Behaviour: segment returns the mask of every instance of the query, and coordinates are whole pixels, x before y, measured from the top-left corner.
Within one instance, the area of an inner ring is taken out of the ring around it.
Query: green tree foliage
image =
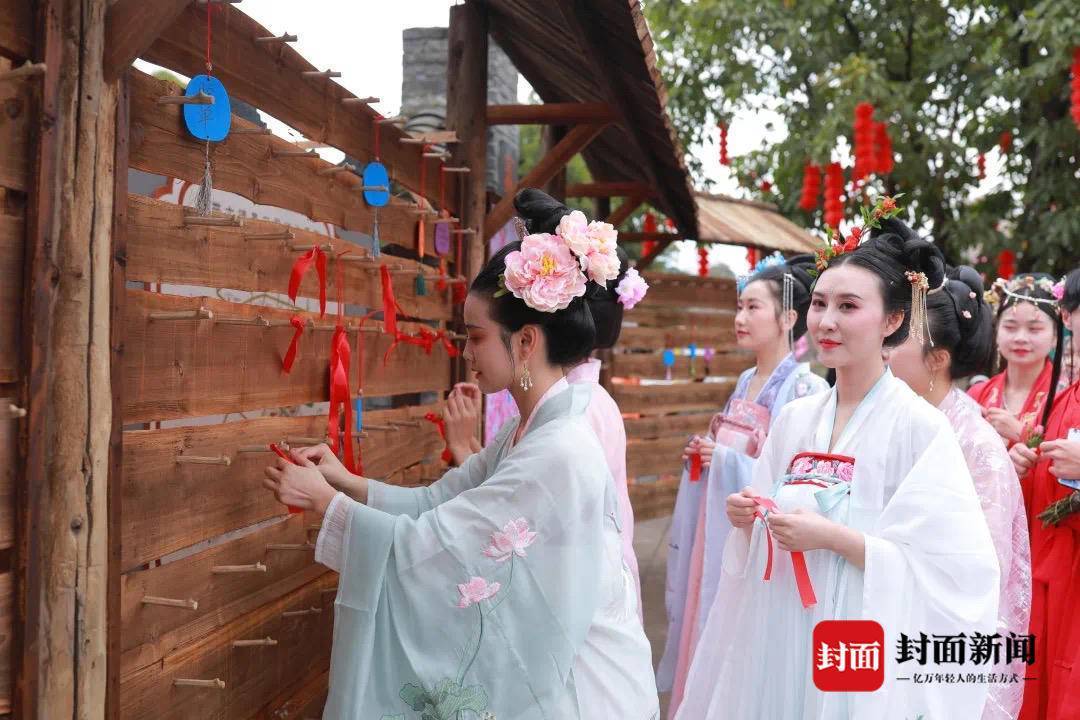
[[[758,178],[772,180],[770,199],[795,221],[812,227],[821,223],[820,208],[811,215],[797,208],[804,163],[838,160],[850,171],[854,105],[865,100],[875,105],[875,121],[887,121],[897,164],[890,176],[870,179],[871,190],[906,194],[907,218],[929,233],[954,262],[984,258],[977,267],[992,274],[999,250],[1013,248],[1019,270],[1036,269],[1062,273],[1080,262],[1080,134],[1069,115],[1069,70],[1074,45],[1080,45],[1080,0],[649,0],[645,6],[670,91],[669,107],[685,147],[713,147],[716,123],[741,112],[770,109],[781,115],[789,131],[785,140],[731,160],[741,182],[760,195]],[[1013,135],[1002,174],[978,187],[976,157],[983,151],[996,162],[998,140],[1005,130]],[[845,216],[855,219],[858,196],[847,200]]]

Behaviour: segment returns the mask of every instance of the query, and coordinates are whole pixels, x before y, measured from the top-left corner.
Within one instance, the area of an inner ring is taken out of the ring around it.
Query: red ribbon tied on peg
[[[293,315],[289,322],[295,329],[293,336],[288,349],[283,359],[282,366],[283,372],[290,373],[296,357],[298,349],[298,345],[306,325],[306,317],[299,315]]]
[[[325,315],[326,303],[326,281],[327,259],[326,254],[320,246],[315,246],[309,251],[300,256],[295,262],[291,271],[288,289],[288,297],[295,303],[301,280],[314,261],[318,275],[319,285],[320,318]]]
[[[384,316],[383,321],[385,334],[397,336],[396,316],[398,309],[398,305],[395,297],[392,283],[392,279],[389,268],[384,264],[380,266],[380,271],[383,305],[383,312]]]
[[[442,460],[447,463],[452,463],[453,456],[446,442],[446,434],[445,421],[440,415],[430,412],[424,415],[424,419],[434,424],[441,438],[444,442],[444,448],[441,455]]]
[[[356,472],[356,467],[352,441],[353,423],[353,410],[348,381],[348,373],[350,357],[350,350],[347,333],[345,326],[337,325],[332,340],[330,366],[330,402],[328,422],[328,432],[331,450],[337,455],[340,446],[339,435],[339,413],[344,405],[345,425],[344,429],[345,445],[345,466],[352,472]]]
[[[702,469],[702,459],[699,452],[696,451],[691,454],[690,459],[689,478],[691,482],[696,482],[700,481]]]
[[[804,553],[800,551],[790,552],[794,575],[800,598],[804,608],[812,607],[818,603],[806,565]],[[773,541],[771,531],[766,520],[765,512],[779,512],[779,507],[773,499],[755,495],[755,517],[760,518],[765,527],[767,542],[767,561],[763,580],[771,580],[773,561]]]

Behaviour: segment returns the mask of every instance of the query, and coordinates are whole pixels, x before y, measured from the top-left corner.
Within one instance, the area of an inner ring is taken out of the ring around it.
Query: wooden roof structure
[[[699,233],[696,239],[700,242],[709,242],[731,244],[778,250],[785,254],[813,252],[819,244],[813,235],[779,213],[778,208],[772,204],[734,198],[723,195],[697,192],[695,196],[697,207]]]
[[[649,194],[646,198],[632,188],[621,193],[634,208],[646,199],[673,220],[683,234],[692,236],[698,228],[692,187],[681,149],[666,109],[667,93],[657,66],[656,51],[638,0],[553,0],[541,3],[530,0],[474,0],[487,10],[489,32],[546,104],[607,104],[615,110],[613,119],[581,151],[596,185],[631,184]],[[630,213],[625,211],[616,216],[621,222]]]

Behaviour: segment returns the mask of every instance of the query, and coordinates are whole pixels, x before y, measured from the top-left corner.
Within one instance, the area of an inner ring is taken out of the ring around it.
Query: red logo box
[[[868,692],[878,690],[883,685],[886,651],[883,628],[878,622],[861,620],[857,621],[821,621],[815,627],[813,633],[813,648],[812,659],[814,684],[819,690],[827,692]]]

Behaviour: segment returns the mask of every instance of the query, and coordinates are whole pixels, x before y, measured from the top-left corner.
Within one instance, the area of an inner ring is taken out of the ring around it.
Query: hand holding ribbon
[[[817,600],[807,568],[803,551],[811,549],[820,549],[825,545],[815,544],[815,531],[832,522],[819,515],[798,511],[791,513],[781,513],[779,507],[773,499],[751,494],[756,506],[754,515],[764,522],[767,544],[767,561],[764,577],[766,581],[771,579],[773,563],[773,538],[776,537],[781,549],[790,552],[794,576],[802,604],[806,608],[816,605]]]

